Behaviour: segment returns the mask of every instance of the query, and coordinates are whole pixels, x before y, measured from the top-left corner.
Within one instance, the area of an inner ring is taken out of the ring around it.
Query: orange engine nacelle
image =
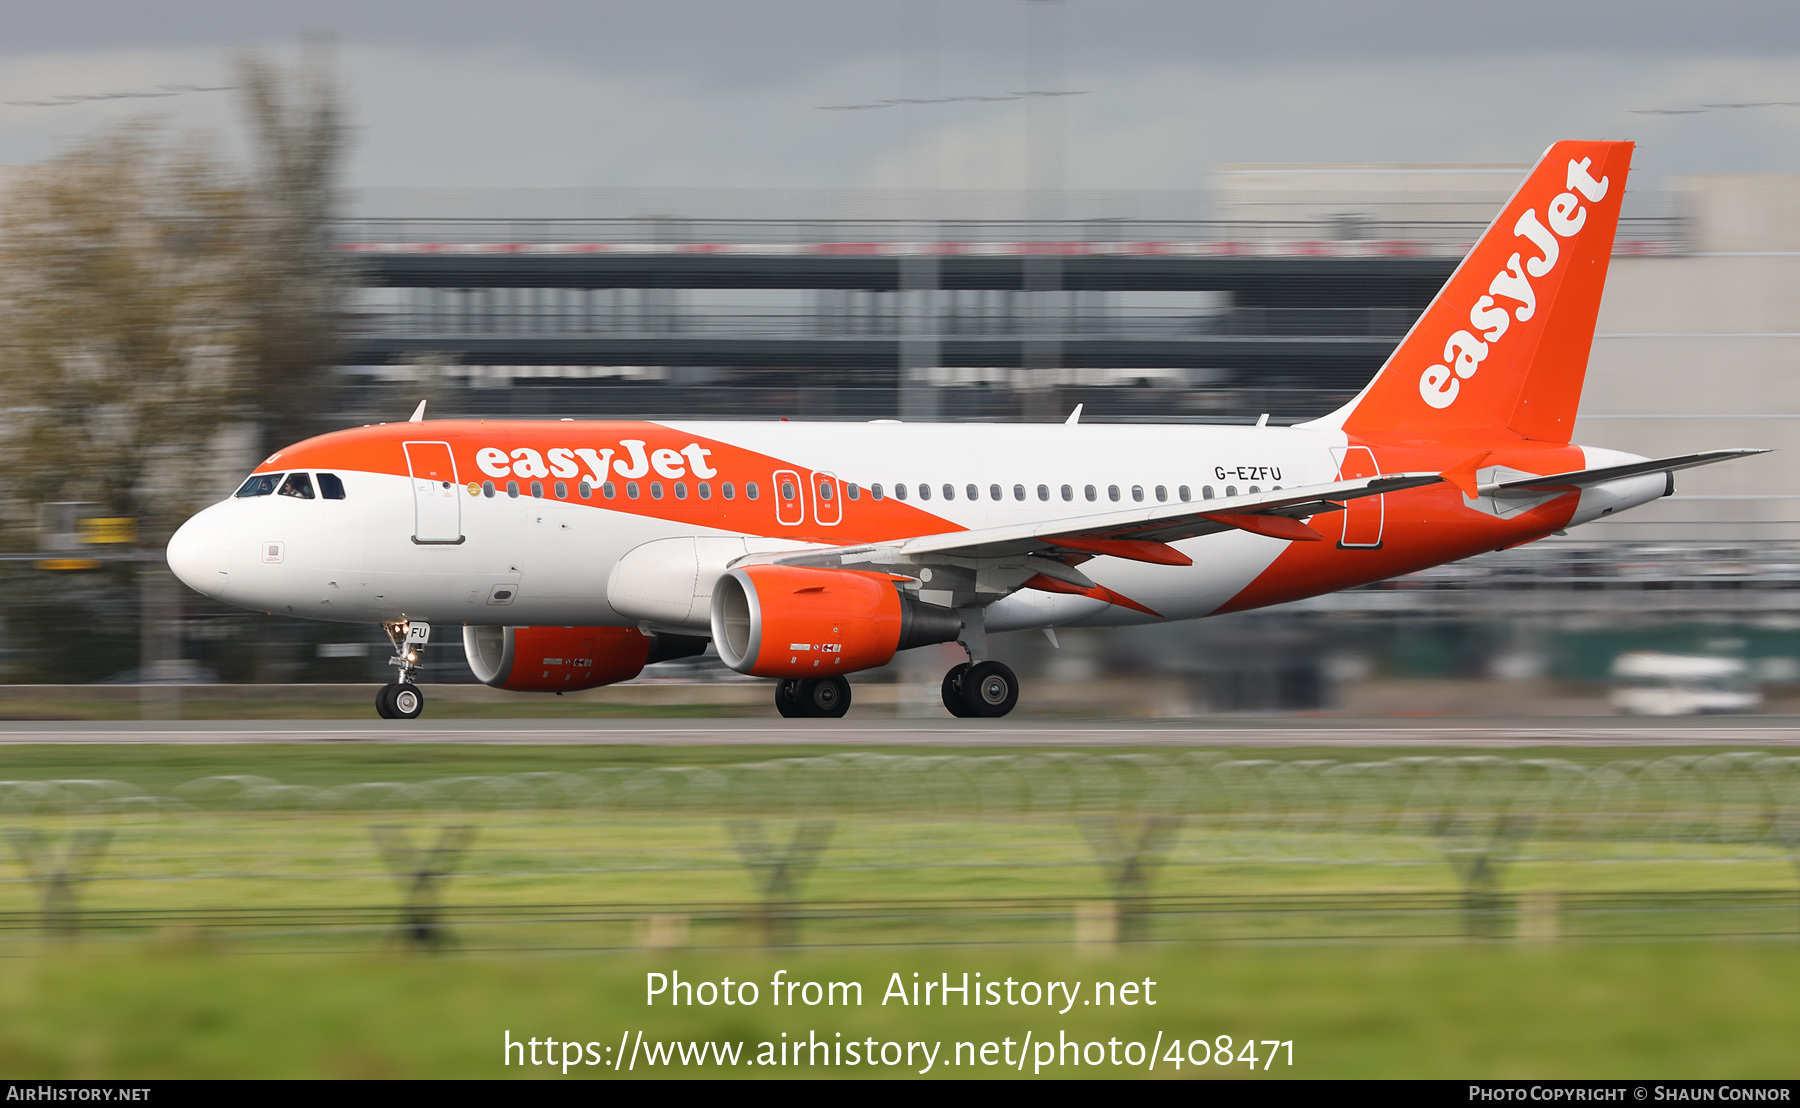
[[[900,649],[954,640],[961,632],[961,619],[954,610],[923,604],[901,593],[890,575],[878,572],[772,565],[755,565],[728,571],[713,588],[711,617],[713,640],[722,660],[735,671],[756,676],[798,678],[847,673],[883,665]]]
[[[682,636],[647,635],[635,627],[536,627],[464,626],[464,646],[468,662],[477,679],[492,687],[525,692],[563,692],[591,688],[635,678],[646,664],[701,653],[707,640]]]

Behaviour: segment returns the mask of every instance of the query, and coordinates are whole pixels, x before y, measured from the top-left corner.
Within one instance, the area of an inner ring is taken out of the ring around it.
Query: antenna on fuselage
[[[417,406],[407,422],[422,422],[428,400],[422,399]]]
[[[1073,410],[1065,422],[1065,425],[1077,425],[1083,409],[1083,403],[1078,403]]]

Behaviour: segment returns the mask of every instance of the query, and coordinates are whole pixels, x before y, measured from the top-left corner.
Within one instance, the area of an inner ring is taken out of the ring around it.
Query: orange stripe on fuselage
[[[447,442],[451,447],[460,488],[492,479],[503,496],[507,480],[517,480],[525,493],[534,479],[543,483],[546,499],[553,499],[554,482],[565,481],[570,494],[560,502],[739,533],[837,545],[891,540],[967,529],[892,497],[876,500],[865,487],[858,500],[849,500],[842,486],[852,478],[855,459],[836,469],[841,523],[821,525],[814,501],[817,486],[802,490],[802,520],[782,523],[776,473],[785,470],[810,479],[808,468],[720,441],[648,422],[509,421],[443,420],[380,425],[331,433],[284,448],[265,461],[255,472],[281,472],[292,469],[348,470],[408,477],[405,442]],[[493,476],[479,465],[478,453],[489,448],[505,452],[510,469],[522,463],[512,460],[519,450],[551,467],[551,451],[591,450],[603,460],[619,493],[606,500],[597,489],[587,501],[576,496],[577,482],[591,474],[592,463],[578,456],[561,457],[563,472],[539,476]],[[680,463],[664,461],[680,478],[652,470],[634,479],[620,475],[615,466],[632,460],[625,441],[641,441],[646,459],[660,449],[677,453]],[[694,444],[706,451],[702,463],[710,469],[711,499],[700,499],[691,457],[681,452]],[[624,493],[627,480],[637,481],[641,497],[632,500]],[[727,480],[736,486],[737,498],[724,500],[720,487]],[[652,480],[664,485],[664,498],[652,500],[649,489]],[[760,496],[753,501],[744,495],[749,481],[758,484]],[[686,499],[673,495],[676,481],[685,484]]]
[[[1449,483],[1386,494],[1381,546],[1375,549],[1340,547],[1347,513],[1337,512],[1312,517],[1310,523],[1328,541],[1291,543],[1254,581],[1219,609],[1219,613],[1247,610],[1338,591],[1541,538],[1566,526],[1580,499],[1575,492],[1503,519],[1467,507],[1461,491]],[[1433,471],[1451,467],[1493,445],[1486,443],[1407,443],[1384,445],[1351,439],[1351,445],[1369,446],[1382,473]],[[1566,472],[1583,468],[1586,460],[1579,446],[1524,442],[1495,447],[1480,463],[1481,468],[1499,466],[1534,473]]]

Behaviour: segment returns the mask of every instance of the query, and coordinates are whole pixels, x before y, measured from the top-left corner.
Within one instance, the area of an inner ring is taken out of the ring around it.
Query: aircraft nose
[[[228,581],[228,542],[220,510],[209,508],[197,514],[181,526],[170,539],[165,552],[166,561],[173,572],[187,586],[204,595],[216,597],[222,594]]]

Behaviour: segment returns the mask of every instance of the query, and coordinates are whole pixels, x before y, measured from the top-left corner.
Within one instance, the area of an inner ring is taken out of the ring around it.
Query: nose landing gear
[[[851,702],[850,683],[841,675],[818,679],[782,679],[776,683],[775,702],[778,712],[785,718],[841,718],[847,713]]]
[[[398,668],[395,682],[383,686],[377,693],[376,710],[383,719],[415,719],[421,714],[424,706],[424,695],[412,678],[422,669],[422,650],[429,640],[431,627],[428,623],[417,621],[400,621],[383,625],[395,649],[395,655],[388,663]]]

